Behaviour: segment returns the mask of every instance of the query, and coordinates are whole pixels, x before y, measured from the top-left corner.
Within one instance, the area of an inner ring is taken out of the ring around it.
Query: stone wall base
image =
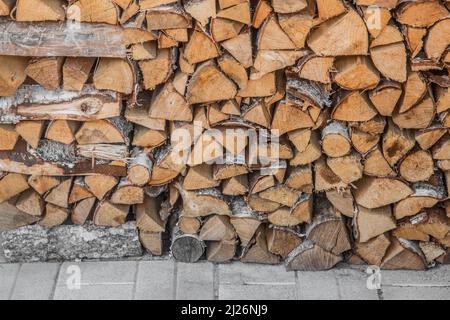
[[[54,260],[57,261],[70,261],[84,259],[116,259],[141,256],[143,252],[139,239],[138,231],[134,222],[129,222],[116,228],[104,227],[96,226],[90,223],[83,226],[73,225],[63,225],[55,227],[51,229],[45,229],[38,225],[31,225],[8,231],[3,231],[1,244],[7,262],[41,262]]]

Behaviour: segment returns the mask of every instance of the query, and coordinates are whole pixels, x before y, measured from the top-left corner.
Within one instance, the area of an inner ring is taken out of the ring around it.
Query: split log
[[[1,55],[0,58],[0,66],[1,64],[0,73],[0,96],[10,96],[14,95],[17,90],[22,84],[25,80],[27,75],[25,71],[28,64],[28,60],[29,59],[15,56],[5,56]],[[1,52],[0,48],[0,54],[5,54]],[[0,28],[0,35],[2,30]]]
[[[2,213],[0,216],[0,230],[3,231],[8,230],[12,230],[28,225],[32,224],[40,220],[40,217],[30,215],[18,209],[16,206],[17,196],[8,200],[0,203],[0,209]]]
[[[86,58],[80,57],[70,57],[65,60],[63,67],[63,88],[66,90],[70,90],[81,91],[84,85],[87,81],[89,77],[91,69],[95,62],[95,58],[91,58],[87,57]]]
[[[376,209],[369,209],[359,206],[358,211],[356,215],[356,228],[355,233],[356,233],[358,242],[362,243],[366,242],[387,232],[396,228],[396,224],[392,214],[392,211],[390,206],[381,207]]]
[[[28,178],[28,184],[37,192],[42,196],[43,195],[52,189],[60,184],[60,179],[56,177],[37,175],[33,175]]]
[[[15,130],[32,148],[36,149],[42,136],[44,128],[44,121],[21,121],[15,125]]]
[[[142,186],[148,183],[150,179],[153,166],[152,162],[144,150],[138,148],[134,148],[132,153],[130,162],[128,166],[127,177],[130,182],[138,186]]]
[[[243,255],[240,260],[241,262],[248,263],[273,264],[279,264],[279,257],[273,253],[269,252],[267,244],[266,235],[266,230],[262,225],[257,231],[252,243],[245,249]]]
[[[226,216],[214,215],[206,219],[200,231],[199,236],[201,240],[206,241],[214,241],[231,240],[235,239],[236,233],[233,226],[230,222],[230,218]]]
[[[313,218],[312,222],[308,226],[306,230],[306,238],[311,241],[317,246],[334,255],[338,255],[350,249],[351,247],[348,231],[345,225],[342,215],[338,212],[334,210],[329,202],[324,198],[322,199],[315,199],[316,214]]]
[[[45,211],[45,214],[42,220],[39,221],[38,224],[45,228],[49,229],[62,224],[66,221],[69,216],[69,212],[67,208],[62,208],[57,206],[50,203],[47,203]]]
[[[204,189],[193,192],[182,189],[178,184],[177,187],[183,199],[183,211],[185,216],[192,217],[196,217],[207,216],[212,214],[225,215],[230,215],[231,211],[228,204],[222,197],[220,193],[217,189]]]
[[[338,262],[342,261],[342,257],[331,253],[326,251],[319,246],[315,244],[310,240],[306,240],[299,246],[290,253],[286,259],[286,268],[291,271],[314,271],[327,270],[333,268]]]
[[[355,252],[366,262],[371,265],[380,266],[385,255],[387,250],[391,244],[391,240],[389,238],[386,234],[382,234],[368,241],[363,243],[359,243],[355,244]]]
[[[25,192],[21,193],[17,200],[16,205],[17,209],[32,216],[36,216],[39,217],[43,215],[45,205],[43,200],[37,192],[32,189],[27,189]]]
[[[114,204],[121,204],[130,205],[142,203],[144,202],[144,191],[142,187],[137,186],[130,184],[132,183],[125,178],[122,178],[117,186],[116,190],[112,193],[110,201]]]
[[[125,223],[129,210],[130,206],[126,205],[118,204],[113,204],[108,201],[103,201],[98,203],[94,213],[93,221],[95,225],[102,226],[116,227]]]
[[[355,201],[362,206],[371,209],[379,208],[399,201],[409,196],[413,193],[412,189],[407,185],[399,180],[394,179],[365,177],[366,178],[355,183],[356,187],[355,192],[354,190]]]
[[[425,258],[421,252],[419,247],[410,241],[404,240],[393,240],[393,241],[387,251],[382,263],[381,268],[389,270],[399,270],[403,269],[412,270],[425,270],[426,266]]]
[[[24,191],[28,189],[29,187],[25,176],[20,174],[10,173],[1,178],[0,183],[0,203],[10,199]]]
[[[65,20],[65,13],[63,5],[66,3],[61,0],[46,0],[44,4],[36,0],[18,0],[16,4],[16,17],[17,21],[61,21]]]
[[[126,60],[113,58],[101,58],[97,66],[93,79],[93,83],[95,88],[99,90],[110,90],[126,94],[132,94],[134,87],[134,80],[135,78],[132,67],[130,65]],[[122,80],[119,82],[115,80],[120,78]]]
[[[68,208],[69,204],[69,195],[72,185],[72,179],[66,179],[66,180],[62,182],[57,186],[52,189],[45,197],[46,202],[62,208]]]
[[[163,246],[162,233],[155,233],[139,232],[139,239],[145,249],[153,255],[158,256],[162,255],[163,253]]]
[[[293,230],[288,228],[274,227],[270,227],[266,232],[267,241],[268,249],[269,251],[282,257],[283,258],[288,257],[289,253],[299,246],[302,242],[300,235]]]
[[[165,232],[166,221],[163,221],[159,215],[160,204],[158,200],[145,195],[144,202],[135,206],[136,221],[136,225],[141,232],[152,233],[158,233]]]
[[[110,24],[117,24],[119,17],[119,13],[118,9],[113,1],[109,0],[78,0],[71,5],[67,9],[67,18],[75,20],[81,22],[92,22]]]
[[[164,82],[169,78],[172,73],[172,66],[174,58],[172,49],[163,49],[158,51],[155,59],[139,61],[139,67],[142,73],[143,79],[143,88],[147,90],[154,90],[156,86]]]
[[[213,241],[208,243],[206,254],[207,260],[212,262],[221,263],[227,262],[233,259],[236,253],[237,244],[237,240],[225,240],[221,241]]]
[[[85,183],[88,189],[97,199],[102,200],[108,192],[114,188],[118,183],[119,182],[116,177],[108,176],[104,176],[98,175],[100,176],[89,176],[85,178]]]
[[[76,204],[74,206],[71,213],[71,219],[72,223],[80,225],[84,225],[87,220],[94,207],[96,199],[95,197],[90,197],[82,200]]]

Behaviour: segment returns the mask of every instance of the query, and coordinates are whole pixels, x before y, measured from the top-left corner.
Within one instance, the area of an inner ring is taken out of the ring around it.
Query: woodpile
[[[135,220],[143,247],[155,255],[165,254],[165,242],[170,243],[170,254],[180,261],[195,262],[204,258],[214,262],[285,263],[289,270],[324,270],[342,262],[377,265],[387,269],[425,269],[438,263],[449,263],[450,243],[450,1],[442,0],[103,0],[0,0],[0,231],[37,223],[46,228],[90,221],[99,226],[115,227]]]

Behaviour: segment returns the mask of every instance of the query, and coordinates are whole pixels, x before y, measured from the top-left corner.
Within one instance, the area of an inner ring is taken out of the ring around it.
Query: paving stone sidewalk
[[[218,265],[206,262],[191,264],[178,263],[168,259],[142,261],[104,261],[57,263],[11,264],[0,261],[0,299],[55,299],[59,300],[74,299],[232,299],[237,300],[258,299],[289,299],[298,300],[321,299],[338,299],[342,300],[357,299],[420,299],[441,300],[450,298],[450,267],[439,267],[428,272],[382,271],[382,290],[377,292],[366,288],[367,275],[364,268],[357,268],[345,266],[328,272],[286,272],[283,266],[267,266],[237,263]]]

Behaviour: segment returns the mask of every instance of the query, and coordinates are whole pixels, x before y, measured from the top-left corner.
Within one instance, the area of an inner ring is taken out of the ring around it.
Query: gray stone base
[[[26,262],[49,261],[53,260],[60,261],[70,261],[84,259],[116,259],[141,256],[143,253],[139,239],[138,232],[134,222],[129,222],[117,228],[101,227],[89,224],[83,226],[71,225],[63,225],[55,227],[51,229],[45,229],[38,225],[32,225],[23,227],[13,230],[3,232],[1,245],[3,249],[6,261],[11,262]]]

